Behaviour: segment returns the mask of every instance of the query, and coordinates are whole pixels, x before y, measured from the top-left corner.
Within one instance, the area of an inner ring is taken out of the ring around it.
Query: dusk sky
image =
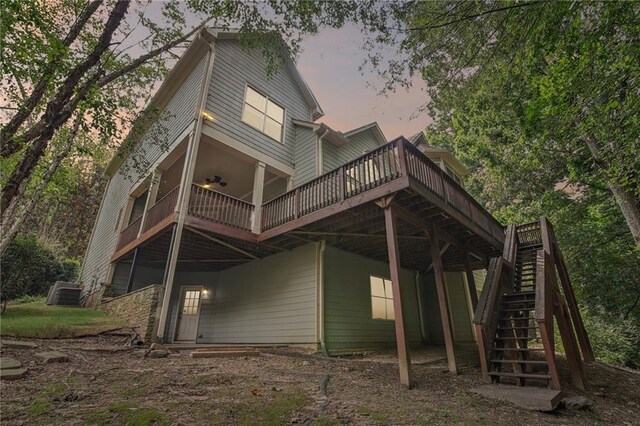
[[[308,39],[303,44],[303,51],[298,60],[298,67],[326,114],[321,120],[338,131],[347,131],[373,121],[377,121],[388,140],[401,135],[408,137],[425,128],[428,122],[428,115],[417,111],[427,100],[424,83],[418,78],[414,79],[414,84],[410,91],[401,89],[387,97],[377,94],[377,90],[366,83],[374,83],[377,77],[374,73],[362,74],[358,69],[366,55],[362,47],[363,36],[357,27],[350,25],[340,30],[330,29],[321,30],[318,35]]]

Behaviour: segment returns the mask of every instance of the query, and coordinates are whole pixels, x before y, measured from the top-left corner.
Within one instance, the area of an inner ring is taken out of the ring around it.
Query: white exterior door
[[[196,342],[200,309],[200,304],[202,291],[201,287],[184,287],[182,290],[180,310],[178,314],[178,324],[176,334],[176,341],[183,341]]]

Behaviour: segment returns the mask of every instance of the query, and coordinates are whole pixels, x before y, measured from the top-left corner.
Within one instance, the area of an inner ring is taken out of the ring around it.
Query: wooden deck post
[[[474,276],[471,267],[469,257],[470,256],[468,251],[465,251],[464,258],[464,264],[467,284],[471,302],[472,307],[474,315],[478,305],[478,294],[477,290]]]
[[[389,261],[390,274],[392,283],[394,313],[395,315],[395,329],[401,384],[412,387],[412,376],[410,356],[404,322],[404,313],[402,303],[402,296],[400,282],[400,256],[397,236],[396,221],[392,206],[387,206],[384,210],[386,233]]]
[[[252,203],[254,206],[254,213],[251,226],[252,228],[252,232],[256,234],[260,233],[261,228],[261,224],[264,184],[265,172],[266,164],[263,162],[257,162],[255,166]]]
[[[448,362],[450,372],[458,374],[458,369],[455,354],[453,337],[448,304],[445,287],[445,281],[443,265],[438,241],[435,229],[432,233],[432,238],[430,242],[430,251],[433,264],[433,270],[435,278],[439,306]]]

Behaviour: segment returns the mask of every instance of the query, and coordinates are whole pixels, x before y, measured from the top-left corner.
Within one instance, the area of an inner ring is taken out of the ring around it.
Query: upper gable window
[[[279,142],[282,142],[282,138],[284,118],[284,109],[247,85],[242,116],[242,121],[263,132],[263,133]]]

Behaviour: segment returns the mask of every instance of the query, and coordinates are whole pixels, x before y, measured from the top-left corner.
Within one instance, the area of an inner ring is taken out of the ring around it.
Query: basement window
[[[390,279],[383,278],[371,275],[370,278],[371,296],[372,310],[372,318],[376,319],[395,320],[394,312],[393,301],[392,283]]]
[[[242,115],[242,121],[260,131],[278,142],[282,142],[282,138],[284,118],[284,109],[265,96],[248,86],[247,85]]]

